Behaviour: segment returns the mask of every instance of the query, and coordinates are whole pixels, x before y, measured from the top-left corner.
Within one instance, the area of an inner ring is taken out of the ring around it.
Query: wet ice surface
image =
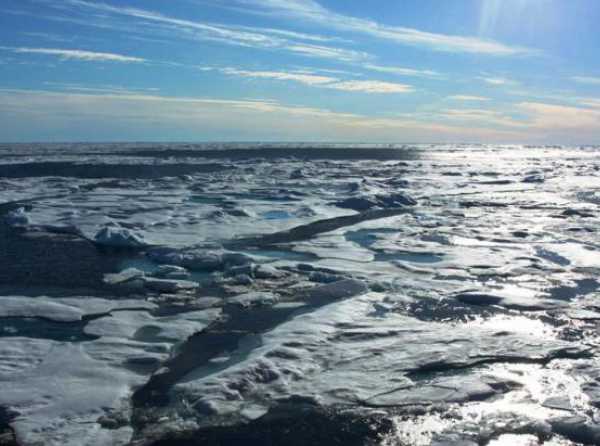
[[[359,146],[117,145],[0,146],[0,443],[14,441],[22,445],[324,444],[437,445],[551,445],[600,444],[600,375],[598,357],[600,242],[598,234],[600,194],[600,149],[564,147]]]

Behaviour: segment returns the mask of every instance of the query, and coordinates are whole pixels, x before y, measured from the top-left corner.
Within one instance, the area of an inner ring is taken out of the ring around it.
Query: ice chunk
[[[119,248],[141,248],[149,245],[144,240],[143,235],[134,232],[128,229],[117,226],[106,226],[99,230],[94,237],[95,242],[100,245]]]
[[[17,317],[42,318],[58,322],[74,322],[82,320],[83,316],[105,314],[117,309],[153,309],[156,305],[146,301],[137,299],[115,300],[87,297],[53,298],[43,296],[37,297],[15,296],[0,296],[0,317]]]
[[[547,299],[547,295],[536,291],[511,285],[507,285],[500,289],[487,291],[469,291],[457,293],[454,297],[460,302],[471,305],[488,306],[496,305],[512,309],[516,309],[526,311],[537,311],[558,308],[565,305],[563,302]]]
[[[286,276],[286,272],[269,265],[259,265],[255,268],[254,273],[255,277],[259,279],[276,279],[281,278]]]
[[[222,270],[227,267],[244,265],[253,262],[254,259],[250,256],[242,253],[225,251],[221,249],[214,249],[194,248],[181,250],[177,249],[161,247],[150,250],[147,255],[154,262],[165,265],[173,265],[183,267],[193,271],[213,271]]]
[[[175,316],[155,317],[145,312],[137,311],[124,311],[116,312],[112,315],[93,320],[84,329],[85,333],[94,336],[123,338],[147,342],[179,342],[196,332],[200,331],[221,315],[221,309],[209,309],[207,310],[184,313]]]
[[[104,277],[104,282],[110,285],[118,285],[122,284],[138,279],[142,279],[145,274],[144,272],[135,268],[128,268],[118,273],[112,274],[106,274]]]
[[[144,286],[149,289],[155,291],[163,293],[171,293],[188,290],[193,290],[199,287],[199,284],[196,282],[185,280],[166,279],[150,278],[144,278]]]
[[[91,446],[117,444],[125,444],[130,438],[118,442],[113,433],[123,440],[122,433],[105,431],[95,421],[109,409],[118,409],[129,394],[132,385],[143,383],[143,377],[127,371],[110,367],[92,358],[86,354],[81,344],[62,343],[46,340],[38,343],[45,343],[44,348],[35,351],[30,348],[31,340],[24,338],[16,338],[4,339],[0,338],[0,352],[4,352],[9,344],[14,351],[19,351],[21,357],[29,357],[36,352],[35,366],[14,373],[3,371],[0,375],[0,385],[2,389],[0,402],[3,406],[17,409],[19,416],[11,422],[19,443],[25,445],[42,444],[50,446]],[[105,441],[98,441],[103,436]]]
[[[277,303],[279,299],[275,294],[267,292],[249,292],[232,297],[227,299],[226,303],[237,304],[246,307],[253,305],[273,305]]]
[[[171,265],[160,265],[159,267],[152,275],[156,277],[170,279],[187,279],[190,275],[189,271],[181,266]]]
[[[394,193],[396,194],[384,195],[378,195],[362,197],[354,197],[334,203],[338,207],[363,212],[375,207],[386,208],[391,208],[407,206],[413,206],[417,204],[416,200],[406,194],[400,193]]]
[[[9,225],[14,226],[26,226],[30,223],[30,219],[26,212],[24,207],[21,207],[9,212],[6,217],[6,221]]]
[[[350,297],[366,293],[368,289],[367,285],[362,281],[354,279],[348,279],[346,280],[342,280],[313,288],[308,291],[307,296],[309,300],[323,300],[332,301]]]
[[[0,299],[0,317],[36,317],[43,318],[59,322],[69,322],[80,321],[85,313],[80,309],[43,298],[17,297],[10,297],[2,296]]]
[[[16,374],[24,373],[29,369],[36,367],[53,346],[50,341],[42,339],[18,338],[11,342],[10,338],[0,339],[0,376],[7,376],[11,374]]]

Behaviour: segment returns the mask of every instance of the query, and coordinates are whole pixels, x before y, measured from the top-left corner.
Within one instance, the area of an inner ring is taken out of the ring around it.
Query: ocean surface
[[[68,446],[248,445],[515,446],[600,444],[600,232],[600,147],[364,144],[139,144],[0,144],[0,444]]]

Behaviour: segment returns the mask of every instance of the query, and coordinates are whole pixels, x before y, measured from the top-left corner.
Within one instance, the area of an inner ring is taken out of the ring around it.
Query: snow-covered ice
[[[155,445],[165,438],[176,444],[249,437],[263,444],[275,434],[291,432],[304,444],[324,444],[323,439],[343,432],[352,444],[411,445],[594,444],[600,436],[600,387],[598,330],[600,321],[599,148],[466,145],[323,145],[317,148],[306,144],[106,145],[0,145],[0,434],[14,436],[19,445]]]

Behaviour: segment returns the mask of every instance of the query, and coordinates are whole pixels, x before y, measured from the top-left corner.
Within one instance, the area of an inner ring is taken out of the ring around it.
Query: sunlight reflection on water
[[[564,400],[566,405],[589,413],[591,409],[588,403],[588,397],[581,392],[580,381],[567,373],[570,366],[567,361],[555,361],[547,366],[532,364],[498,364],[482,369],[481,374],[501,377],[503,381],[516,383],[520,387],[495,400],[484,401],[458,406],[442,415],[433,413],[411,419],[397,417],[394,437],[385,439],[382,446],[392,446],[408,444],[412,446],[429,446],[434,436],[447,431],[452,432],[455,426],[457,432],[466,432],[465,426],[473,425],[480,426],[490,423],[504,423],[504,417],[510,414],[511,419],[516,415],[523,420],[545,420],[555,417],[568,416],[571,411],[543,406],[551,398]],[[497,446],[536,446],[540,444],[534,435],[502,435],[487,444]],[[555,438],[543,445],[564,446],[574,444],[566,440]]]
[[[507,332],[520,333],[542,338],[546,339],[551,338],[556,338],[555,333],[552,327],[538,319],[533,319],[525,316],[515,315],[496,315],[489,318],[479,318],[466,322],[467,326],[484,328],[501,332]]]

